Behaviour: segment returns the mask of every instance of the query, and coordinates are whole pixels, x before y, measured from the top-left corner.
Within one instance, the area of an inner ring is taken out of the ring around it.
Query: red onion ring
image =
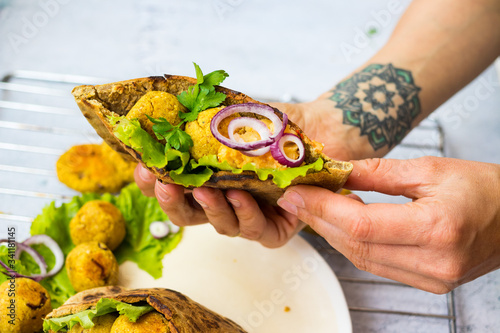
[[[279,140],[272,144],[270,148],[273,158],[281,164],[290,167],[296,167],[301,165],[305,157],[305,149],[303,143],[298,136],[290,133],[285,133]],[[291,142],[295,143],[298,147],[299,151],[299,155],[298,159],[294,160],[289,158],[284,151],[284,146],[286,142]]]
[[[58,244],[53,239],[47,235],[36,235],[26,239],[23,243],[15,242],[16,246],[16,251],[13,259],[19,259],[20,255],[24,251],[31,255],[40,268],[40,274],[24,275],[16,272],[0,260],[0,265],[8,271],[2,273],[8,276],[28,278],[38,282],[47,277],[55,275],[64,265],[64,255]],[[35,250],[30,245],[32,244],[42,244],[48,247],[53,253],[55,257],[55,264],[51,271],[47,273],[47,265],[43,257]],[[0,242],[1,243],[11,242],[11,241],[3,239]]]
[[[244,127],[249,127],[256,131],[260,136],[261,140],[269,138],[271,136],[271,132],[264,122],[255,118],[247,117],[234,118],[236,119],[231,120],[228,126],[228,132],[229,138],[235,142],[245,142],[241,139],[235,138],[234,133],[235,130]],[[245,155],[252,157],[260,156],[266,153],[270,150],[269,146],[250,151],[240,151]]]
[[[47,265],[42,255],[31,247],[23,243],[17,243],[16,246],[16,250],[14,258],[19,259],[22,252],[27,252],[35,261],[40,268],[40,274],[38,275],[42,276],[47,274]]]
[[[57,242],[47,235],[42,234],[38,235],[35,235],[29,238],[22,243],[26,245],[37,244],[42,244],[46,246],[51,250],[55,257],[55,263],[53,268],[49,272],[45,274],[42,278],[49,277],[55,275],[63,267],[64,263],[64,255],[62,251]]]
[[[269,146],[282,136],[288,122],[288,118],[286,114],[283,114],[283,121],[278,117],[270,106],[262,104],[252,103],[244,103],[240,104],[234,104],[226,107],[218,112],[211,120],[210,128],[213,136],[223,144],[231,148],[243,151],[250,151]],[[220,133],[218,128],[222,120],[236,113],[251,113],[263,116],[272,121],[274,128],[274,133],[268,138],[250,142],[241,143],[227,138]]]
[[[10,278],[14,277],[15,278],[29,278],[37,282],[41,281],[45,276],[41,274],[37,274],[29,276],[18,273],[10,268],[9,265],[5,264],[4,262],[0,260],[0,266],[2,266],[7,272],[2,271],[3,274]],[[18,246],[19,247],[28,246],[21,243],[10,240],[4,239],[0,239],[0,243],[14,243],[16,246],[16,254],[14,254],[14,259],[16,259]],[[44,264],[46,265],[44,260],[43,259],[40,254],[30,247],[31,250],[36,253],[33,257],[37,263],[38,265],[38,261],[34,258],[38,257],[42,258]],[[46,272],[46,266],[44,271],[43,265],[39,264],[41,272]]]
[[[14,277],[15,278],[29,278],[37,282],[39,282],[45,277],[38,275],[33,275],[29,276],[18,273],[11,269],[10,268],[10,267],[0,260],[0,265],[6,269],[8,271],[6,272],[0,272],[2,273],[8,277],[10,278]]]

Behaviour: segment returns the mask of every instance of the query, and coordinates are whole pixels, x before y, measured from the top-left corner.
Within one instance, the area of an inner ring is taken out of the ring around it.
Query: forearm
[[[423,119],[484,70],[500,53],[500,0],[462,0],[415,0],[404,14],[386,45],[371,59],[330,91],[322,95],[318,101],[322,107],[334,109],[342,119],[343,126],[348,126],[350,147],[353,149],[352,158],[359,158],[383,156]]]

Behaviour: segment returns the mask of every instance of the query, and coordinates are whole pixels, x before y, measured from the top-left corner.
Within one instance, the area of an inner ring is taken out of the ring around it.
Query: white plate
[[[202,225],[194,227],[185,228],[183,238],[178,247],[164,257],[163,262],[164,267],[162,278],[155,280],[148,274],[138,268],[134,262],[124,262],[120,268],[120,283],[129,288],[154,287],[170,288],[181,292],[211,309],[235,321],[250,333],[338,332],[338,333],[353,332],[347,304],[338,280],[328,265],[309,243],[300,237],[295,237],[284,247],[277,249],[267,249],[257,243],[240,238],[234,238],[218,235],[211,226]]]

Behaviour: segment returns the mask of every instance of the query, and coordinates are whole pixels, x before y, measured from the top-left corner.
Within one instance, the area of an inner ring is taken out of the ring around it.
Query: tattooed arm
[[[325,152],[332,157],[342,159],[358,159],[370,157],[381,157],[402,140],[405,135],[423,119],[479,74],[500,55],[500,0],[465,1],[445,0],[416,0],[409,7],[397,25],[387,44],[370,60],[329,91],[313,102],[296,105],[283,104],[279,107],[286,109],[294,121],[298,120],[308,134],[317,140],[326,143]]]
[[[325,144],[324,152],[334,158],[348,160],[383,156],[426,116],[483,70],[500,52],[500,0],[415,0],[404,15],[386,46],[369,61],[332,89],[313,102],[296,104],[282,104],[278,106],[312,138]],[[145,194],[155,196],[174,223],[181,225],[211,223],[219,233],[234,236],[240,233],[242,237],[255,240],[270,248],[283,245],[304,226],[304,220],[362,268],[366,268],[382,275],[397,278],[394,271],[382,272],[382,264],[369,266],[370,262],[352,247],[363,250],[364,229],[354,229],[359,221],[368,220],[368,210],[362,211],[359,201],[348,197],[359,204],[340,202],[336,194],[318,188],[294,187],[278,202],[283,208],[259,204],[246,191],[232,190],[225,192],[209,188],[198,188],[185,195],[183,187],[155,183],[155,177],[139,167],[134,178]],[[410,212],[389,210],[401,225],[393,227],[389,219],[376,215],[380,222],[368,231],[367,241],[396,242],[398,236],[430,241],[444,252],[433,252],[427,248],[429,256],[442,257],[447,246],[455,250],[457,258],[485,235],[499,235],[489,223],[498,220],[500,214],[493,205],[479,206],[483,231],[475,240],[462,238],[456,243],[446,230],[449,224],[439,219],[439,213],[447,211],[457,214],[460,210],[471,206],[472,198],[487,198],[489,193],[500,193],[499,167],[485,166],[481,181],[486,181],[489,187],[474,188],[473,170],[478,166],[426,160],[396,167],[397,163],[368,160],[366,165],[358,162],[348,184],[353,189],[377,190],[385,193],[424,196],[440,191],[442,196],[435,199],[440,204],[451,201],[456,206],[436,207],[432,213],[441,229],[433,229],[431,221],[419,228],[407,230],[402,222],[419,224],[410,218],[426,219],[427,210],[415,208]],[[456,227],[468,231],[471,238],[476,235],[474,225],[467,225],[464,216],[472,216],[471,211],[457,219],[465,223]],[[377,251],[378,261],[391,256],[390,247]],[[459,200],[454,197],[460,190],[468,191],[467,200]],[[394,255],[392,265],[402,265],[395,260],[405,260],[405,254]],[[409,283],[417,275],[408,273],[402,280]],[[450,187],[461,177],[467,181],[460,182],[461,189]],[[395,230],[384,239],[377,233],[385,233],[392,226]],[[432,278],[427,276],[428,284],[418,283],[423,289],[432,284]],[[444,242],[438,238],[433,239],[425,232],[444,237]],[[335,217],[345,206],[348,213]],[[444,171],[429,177],[429,173],[440,169]],[[483,259],[493,256],[493,251],[482,255]],[[387,229],[377,230],[379,225],[386,225]],[[377,206],[370,214],[382,211]],[[393,164],[396,175],[389,173]],[[347,237],[354,232],[360,233],[354,237]],[[431,268],[427,267],[423,275],[428,274]],[[445,288],[451,284],[435,286]],[[418,187],[421,183],[427,192]],[[498,197],[489,200],[500,202]],[[453,272],[459,275],[460,267]],[[438,189],[435,184],[445,184]],[[411,269],[405,266],[399,271]],[[491,269],[492,261],[486,266]],[[465,169],[466,175],[459,174]]]

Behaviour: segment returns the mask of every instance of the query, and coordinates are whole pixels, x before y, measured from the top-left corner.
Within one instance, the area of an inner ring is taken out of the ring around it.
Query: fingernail
[[[305,208],[305,204],[303,199],[297,192],[293,191],[286,191],[284,195],[284,199],[290,203],[300,208]]]
[[[193,193],[193,197],[199,205],[203,208],[208,208],[208,205],[204,202],[196,197],[194,194],[194,191]]]
[[[230,202],[233,207],[237,208],[241,207],[241,202],[235,199],[230,198],[226,196],[226,199]]]
[[[166,202],[170,200],[171,196],[171,195],[165,187],[166,186],[158,181],[156,183],[156,187],[158,188],[157,195],[157,199],[163,202]]]
[[[144,167],[140,167],[139,171],[139,175],[142,180],[146,181],[150,181],[156,178],[154,175],[145,168]]]
[[[286,200],[282,198],[279,198],[277,202],[278,205],[283,209],[292,214],[297,215],[297,207]]]

